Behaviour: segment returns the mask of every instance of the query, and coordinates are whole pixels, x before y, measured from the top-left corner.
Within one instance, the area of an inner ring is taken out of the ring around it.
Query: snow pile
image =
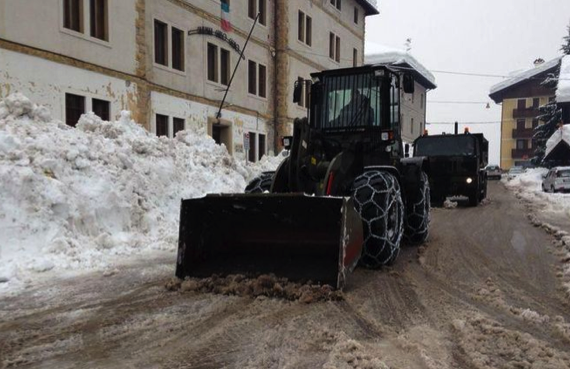
[[[21,285],[33,279],[34,272],[109,268],[112,262],[123,262],[130,256],[154,250],[176,251],[180,199],[198,197],[214,192],[242,192],[247,182],[262,171],[274,168],[282,158],[263,159],[260,165],[244,165],[229,155],[225,147],[218,145],[203,131],[182,131],[173,139],[154,136],[130,119],[130,112],[122,112],[121,118],[115,122],[105,122],[92,113],[83,115],[75,129],[57,121],[51,121],[48,110],[34,104],[21,94],[14,94],[0,102],[0,279],[0,288]]]
[[[373,43],[366,43],[365,64],[377,64],[400,65],[406,64],[417,71],[419,73],[427,80],[434,85],[437,85],[433,74],[409,53],[404,50],[393,48],[386,46]]]
[[[542,214],[549,213],[566,216],[570,219],[570,194],[560,193],[545,193],[542,189],[543,176],[549,171],[544,168],[535,168],[529,169],[525,172],[508,181],[504,179],[502,180],[506,187],[516,192],[523,198],[533,203],[540,205]]]
[[[556,67],[559,63],[562,57],[558,57],[540,65],[514,75],[510,78],[503,81],[492,86],[490,90],[490,94],[493,94],[536,76],[550,69]]]
[[[565,124],[559,129],[555,132],[553,134],[548,140],[546,144],[545,156],[548,156],[551,151],[562,141],[565,141],[570,147],[570,124]]]
[[[567,55],[562,58],[560,73],[556,94],[556,101],[559,103],[570,103],[570,55]]]

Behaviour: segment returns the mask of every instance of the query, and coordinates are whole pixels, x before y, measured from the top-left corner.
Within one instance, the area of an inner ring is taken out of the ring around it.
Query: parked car
[[[494,178],[501,179],[502,171],[502,169],[497,165],[488,165],[486,168],[487,178],[489,179]]]
[[[520,174],[524,173],[525,171],[525,169],[523,167],[519,166],[514,166],[510,168],[507,175],[507,180],[511,180],[513,179]]]
[[[570,167],[553,167],[543,178],[542,187],[543,191],[548,192],[561,192],[570,191]]]

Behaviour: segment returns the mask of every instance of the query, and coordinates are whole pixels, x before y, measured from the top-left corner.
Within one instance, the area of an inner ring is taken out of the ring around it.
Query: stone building
[[[280,136],[290,133],[292,119],[307,114],[308,98],[295,105],[292,101],[293,84],[299,78],[308,79],[311,73],[319,70],[359,65],[363,62],[365,18],[378,13],[374,0],[118,0],[0,0],[0,98],[19,90],[37,103],[48,106],[55,117],[73,126],[84,112],[93,111],[104,119],[113,119],[124,109],[131,110],[135,120],[157,135],[174,136],[178,130],[201,126],[233,155],[253,161],[278,148]],[[243,56],[219,117],[220,104],[257,13],[260,17]],[[221,21],[224,14],[228,14],[232,30],[222,31]],[[250,151],[244,146],[247,134]]]

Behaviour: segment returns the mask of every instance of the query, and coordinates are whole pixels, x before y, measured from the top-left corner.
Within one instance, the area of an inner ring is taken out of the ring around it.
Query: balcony
[[[513,129],[512,132],[512,138],[519,139],[529,139],[533,137],[534,133],[534,129],[532,128],[527,128],[523,129]]]
[[[529,148],[525,149],[512,149],[512,158],[515,159],[529,159],[533,157],[535,149],[533,148]]]
[[[528,107],[530,108],[520,109],[513,109],[513,118],[534,118],[540,114],[538,108]]]

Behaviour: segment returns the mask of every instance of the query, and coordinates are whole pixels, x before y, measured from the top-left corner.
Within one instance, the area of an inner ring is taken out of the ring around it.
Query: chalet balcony
[[[534,129],[532,128],[527,128],[523,129],[513,129],[512,132],[512,138],[519,139],[529,139],[533,137],[534,133]]]
[[[515,159],[529,159],[533,157],[535,149],[533,148],[529,148],[525,149],[512,149],[512,158]]]
[[[529,107],[531,108],[519,109],[513,109],[513,118],[534,118],[538,116],[540,114],[538,108]]]

